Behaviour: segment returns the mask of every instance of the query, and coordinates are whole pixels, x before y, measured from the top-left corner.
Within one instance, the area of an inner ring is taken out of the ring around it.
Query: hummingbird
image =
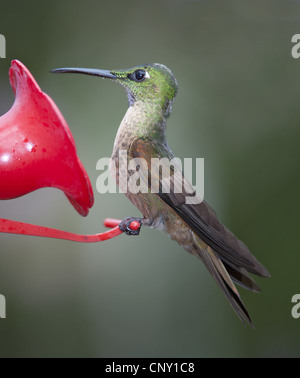
[[[201,259],[204,264],[222,290],[240,319],[253,327],[252,321],[235,285],[237,284],[254,292],[259,292],[260,288],[248,273],[263,277],[270,277],[269,272],[250,252],[246,245],[221,223],[212,207],[204,200],[200,199],[191,203],[185,199],[192,194],[183,189],[179,194],[174,189],[177,179],[182,180],[186,187],[190,185],[185,178],[183,173],[177,176],[171,166],[169,178],[171,184],[169,192],[163,190],[163,179],[157,171],[138,167],[146,172],[140,175],[148,187],[148,191],[133,193],[128,191],[120,181],[121,169],[126,169],[128,161],[136,158],[143,159],[149,169],[153,157],[170,161],[176,157],[168,145],[166,137],[166,126],[167,120],[171,113],[174,100],[178,90],[177,80],[171,70],[163,64],[153,63],[136,66],[130,69],[114,70],[108,70],[85,68],[58,68],[50,71],[56,73],[76,73],[90,75],[113,80],[125,88],[128,100],[128,109],[120,125],[115,140],[111,160],[115,168],[114,173],[117,183],[128,198],[139,210],[143,214],[142,218],[129,217],[122,221],[120,228],[130,234],[135,234],[139,232],[131,230],[129,226],[132,220],[138,220],[141,225],[164,231],[168,235],[188,252]],[[151,175],[155,175],[159,183],[159,190],[153,194],[151,190]],[[127,170],[127,178],[131,176],[132,172]],[[122,149],[127,154],[119,154]],[[196,199],[198,194],[193,193]]]

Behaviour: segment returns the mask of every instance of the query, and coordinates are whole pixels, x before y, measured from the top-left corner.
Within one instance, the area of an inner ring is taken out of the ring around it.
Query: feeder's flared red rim
[[[16,198],[43,187],[53,187],[62,190],[75,208],[81,215],[86,216],[93,205],[94,201],[92,186],[86,171],[78,156],[75,142],[69,126],[54,102],[47,94],[43,92],[28,69],[19,60],[13,60],[9,72],[9,79],[15,95],[15,99],[13,105],[9,111],[0,117],[0,175],[3,179],[0,189],[0,199],[7,199]]]

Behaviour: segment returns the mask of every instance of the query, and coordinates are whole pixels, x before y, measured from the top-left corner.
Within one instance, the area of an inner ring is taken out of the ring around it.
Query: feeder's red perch
[[[110,230],[102,233],[90,235],[82,235],[64,231],[46,227],[5,219],[0,218],[0,232],[5,233],[17,234],[61,239],[85,243],[90,243],[104,241],[115,237],[123,233],[118,226],[121,221],[114,219],[106,219],[103,224],[107,227],[114,227]]]

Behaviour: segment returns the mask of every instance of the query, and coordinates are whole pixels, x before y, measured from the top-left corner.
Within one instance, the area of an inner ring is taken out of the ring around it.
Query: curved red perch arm
[[[118,226],[121,221],[116,219],[111,219],[109,218],[104,221],[104,225],[107,227],[112,228],[111,230],[101,233],[90,235],[82,235],[55,229],[11,220],[5,219],[0,218],[0,232],[3,233],[19,234],[24,235],[36,236],[52,238],[68,240],[77,242],[88,243],[98,242],[108,240],[122,234],[123,233]],[[133,223],[133,229],[135,226]]]

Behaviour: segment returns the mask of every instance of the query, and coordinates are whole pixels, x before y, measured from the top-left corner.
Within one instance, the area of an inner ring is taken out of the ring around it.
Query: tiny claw
[[[119,227],[122,232],[125,232],[126,235],[139,235],[142,223],[142,219],[141,218],[129,217],[130,218],[126,218],[120,222]]]

